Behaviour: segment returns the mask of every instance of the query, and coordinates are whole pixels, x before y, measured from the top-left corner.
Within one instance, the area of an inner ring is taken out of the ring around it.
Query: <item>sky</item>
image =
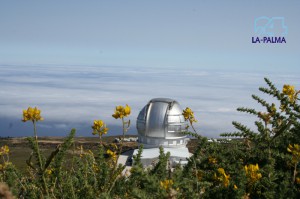
[[[41,122],[38,127],[41,135],[64,135],[72,128],[77,128],[79,136],[91,135],[90,127],[94,119],[103,119],[108,123],[113,135],[120,132],[120,122],[111,117],[115,106],[129,104],[132,108],[132,125],[129,133],[136,133],[135,120],[140,109],[152,98],[165,97],[176,99],[184,108],[190,106],[200,120],[196,126],[200,134],[210,137],[216,136],[220,133],[234,130],[231,124],[233,120],[241,121],[251,125],[253,118],[237,112],[236,108],[240,106],[258,106],[251,98],[251,93],[257,93],[258,86],[264,86],[263,77],[269,77],[279,88],[285,83],[293,84],[299,87],[300,61],[300,48],[299,1],[143,1],[30,1],[12,1],[0,1],[0,136],[26,136],[31,134],[30,124],[20,122],[22,110],[30,106],[39,106],[46,121]],[[289,33],[285,36],[287,43],[279,44],[252,44],[251,39],[256,36],[254,29],[254,20],[260,16],[275,17],[284,17]]]

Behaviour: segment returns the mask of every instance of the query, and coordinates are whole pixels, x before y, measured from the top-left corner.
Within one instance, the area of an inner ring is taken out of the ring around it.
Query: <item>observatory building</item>
[[[184,164],[188,161],[185,159],[191,156],[186,145],[189,139],[181,133],[184,132],[186,127],[186,123],[182,114],[182,110],[178,102],[172,99],[164,98],[156,98],[149,101],[147,105],[141,110],[138,116],[136,125],[138,133],[138,140],[139,144],[143,144],[144,147],[142,155],[141,160],[144,166],[152,165],[150,164],[157,159],[159,155],[159,148],[161,145],[164,149],[164,152],[170,152],[170,161],[172,165],[179,164]],[[137,154],[138,150],[134,150],[134,155]]]

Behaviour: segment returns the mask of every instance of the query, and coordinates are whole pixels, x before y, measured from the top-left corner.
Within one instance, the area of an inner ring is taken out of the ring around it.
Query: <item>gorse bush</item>
[[[259,96],[254,95],[251,97],[262,106],[265,111],[258,111],[251,108],[241,107],[236,110],[256,116],[257,120],[255,123],[256,129],[252,129],[238,122],[234,121],[235,132],[221,134],[224,138],[228,137],[237,139],[224,139],[218,142],[210,142],[205,138],[196,133],[193,124],[197,121],[192,110],[188,107],[182,113],[188,124],[186,134],[197,138],[197,148],[185,166],[178,165],[174,168],[170,167],[169,153],[165,153],[161,146],[158,161],[153,167],[144,168],[141,162],[141,158],[143,151],[143,145],[139,147],[138,153],[133,158],[133,164],[130,170],[124,172],[125,166],[117,163],[122,150],[124,137],[130,125],[129,117],[131,112],[130,106],[117,106],[112,116],[121,121],[123,133],[120,145],[108,145],[102,141],[102,136],[110,131],[103,120],[94,120],[92,127],[92,134],[98,136],[99,142],[97,151],[86,150],[81,146],[74,146],[75,128],[70,133],[60,145],[46,158],[39,147],[36,123],[43,120],[40,109],[31,107],[23,111],[23,122],[31,121],[33,125],[33,136],[27,139],[33,152],[27,161],[27,173],[21,173],[9,160],[9,149],[6,145],[1,147],[0,152],[1,159],[0,170],[0,185],[5,188],[5,193],[0,191],[0,197],[4,197],[4,194],[18,198],[300,198],[300,175],[299,171],[300,153],[300,124],[299,120],[300,114],[299,96],[300,91],[289,85],[284,85],[283,90],[279,90],[266,78],[267,87],[258,88],[263,93],[269,95],[274,98],[274,103],[269,103]],[[188,131],[189,126],[194,132]]]

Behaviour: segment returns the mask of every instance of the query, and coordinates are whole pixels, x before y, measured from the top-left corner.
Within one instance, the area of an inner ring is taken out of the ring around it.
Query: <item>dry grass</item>
[[[26,171],[27,166],[26,162],[29,158],[32,151],[29,147],[26,138],[0,138],[0,146],[8,145],[10,149],[10,160],[18,169],[22,171]],[[53,152],[57,146],[63,142],[64,137],[39,137],[39,144],[42,152],[46,157],[51,154],[52,150]],[[99,140],[95,137],[75,137],[75,149],[81,145],[82,145],[84,149],[90,149],[94,151],[98,148]],[[136,142],[125,142],[123,147],[123,151],[125,151],[139,147]],[[115,138],[120,136],[107,136],[102,139],[106,145],[108,145],[114,142]],[[187,146],[191,154],[195,150],[197,143],[195,140],[191,140]],[[137,137],[134,135],[129,135],[125,137]]]

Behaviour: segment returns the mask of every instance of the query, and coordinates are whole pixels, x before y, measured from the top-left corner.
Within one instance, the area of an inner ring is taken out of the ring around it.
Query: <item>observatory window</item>
[[[179,125],[171,125],[169,126],[168,127],[168,132],[177,132],[181,131],[181,126]]]
[[[168,123],[180,123],[180,117],[178,116],[170,116],[169,114],[168,119]]]

